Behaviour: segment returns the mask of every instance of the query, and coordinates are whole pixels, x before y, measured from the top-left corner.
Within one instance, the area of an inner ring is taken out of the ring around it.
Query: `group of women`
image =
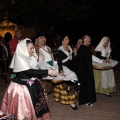
[[[51,80],[54,84],[55,85],[53,89],[53,96],[54,100],[58,102],[58,101],[62,104],[66,104],[70,105],[73,110],[77,110],[78,108],[75,103],[78,101],[79,92],[78,88],[77,90],[79,84],[80,86],[79,80],[75,72],[74,71],[74,65],[73,61],[77,59],[76,58],[77,52],[80,47],[80,44],[82,44],[82,40],[81,39],[79,40],[75,49],[72,49],[69,44],[69,37],[66,35],[62,35],[60,38],[58,45],[58,56],[57,61],[55,61],[51,50],[46,44],[46,38],[45,34],[38,33],[34,38],[34,42],[30,39],[28,38],[24,39],[18,43],[17,47],[11,62],[10,66],[13,70],[14,74],[11,75],[11,81],[5,93],[1,106],[1,111],[6,114],[15,114],[16,120],[50,120],[51,118],[51,114],[44,93],[43,89],[40,83],[41,80]],[[99,52],[97,57],[102,56],[103,58],[106,62],[110,62],[109,59],[111,50],[110,47],[110,39],[107,38],[109,37],[104,37],[108,39],[101,40],[104,41],[101,46],[96,48],[94,51]],[[116,88],[115,82],[113,77],[113,79],[108,80],[104,82],[102,88],[104,85],[106,90],[111,89],[105,93],[115,92]],[[106,80],[106,78],[103,78],[104,76],[103,75],[102,79]],[[37,52],[38,54],[35,53]],[[113,74],[112,75],[114,78]]]

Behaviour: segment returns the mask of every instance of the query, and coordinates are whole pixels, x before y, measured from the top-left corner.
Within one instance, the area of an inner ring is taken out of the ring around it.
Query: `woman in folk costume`
[[[57,60],[58,64],[58,71],[61,76],[62,76],[66,75],[64,76],[68,77],[68,80],[70,81],[64,81],[55,85],[53,92],[54,99],[55,101],[59,101],[61,104],[65,104],[70,105],[73,110],[76,110],[77,108],[77,106],[75,104],[78,99],[78,93],[76,91],[77,86],[76,85],[74,82],[71,82],[71,78],[73,80],[75,80],[77,79],[78,82],[78,78],[75,77],[77,77],[75,73],[72,70],[72,63],[73,53],[72,49],[69,45],[69,37],[66,35],[62,35],[64,36],[61,36],[59,40],[59,44],[57,45],[60,45],[58,49],[58,59],[57,57],[58,61]],[[63,68],[66,66],[68,68],[69,68],[67,72],[67,69]]]
[[[1,105],[1,111],[6,114],[15,114],[16,120],[50,120],[51,116],[49,110],[42,88],[37,78],[39,77],[40,79],[42,76],[53,75],[51,76],[56,75],[56,71],[50,70],[41,70],[39,69],[39,65],[37,61],[38,58],[36,53],[35,52],[34,45],[30,39],[26,38],[18,43],[16,50],[11,63],[10,68],[12,68],[14,73],[16,73],[11,76],[11,82],[6,91]]]
[[[111,68],[112,69],[104,70],[94,70],[94,75],[97,80],[99,79],[101,82],[100,86],[98,88],[98,84],[97,84],[98,82],[96,81],[96,92],[99,93],[105,94],[109,97],[113,97],[109,94],[115,92],[116,92],[116,86],[114,74],[113,69]],[[108,64],[108,66],[111,65],[109,66],[113,67],[119,62],[112,60],[110,55],[112,51],[111,52],[110,42],[110,38],[106,36],[104,36],[98,45],[95,49],[96,57],[97,57],[104,61],[103,64]]]

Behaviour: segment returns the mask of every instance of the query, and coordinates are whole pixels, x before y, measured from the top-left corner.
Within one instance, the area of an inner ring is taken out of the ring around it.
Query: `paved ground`
[[[51,109],[52,119],[53,120],[120,120],[120,72],[116,72],[115,70],[115,75],[117,88],[117,92],[113,94],[112,93],[112,98],[105,96],[107,95],[97,94],[97,102],[93,105],[95,106],[91,107],[84,105],[78,106],[78,109],[78,110],[75,111],[71,109],[69,105],[63,105],[58,102],[54,102],[52,95],[52,93],[48,96],[50,109]],[[2,98],[6,89],[8,85],[4,83],[4,80],[0,79],[0,103],[2,100]],[[10,83],[10,80],[9,81]],[[78,105],[78,102],[77,104]]]

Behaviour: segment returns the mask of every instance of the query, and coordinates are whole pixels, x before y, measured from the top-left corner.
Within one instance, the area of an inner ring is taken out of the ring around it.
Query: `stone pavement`
[[[91,106],[81,105],[79,106],[77,102],[78,108],[78,110],[72,110],[70,106],[68,105],[63,105],[58,102],[54,102],[52,95],[52,93],[48,95],[49,104],[52,116],[52,119],[50,120],[120,120],[120,71],[118,72],[115,71],[115,75],[117,88],[117,92],[112,94],[112,98],[105,96],[107,95],[97,94],[97,102],[93,105],[95,106],[89,107]],[[6,89],[8,85],[4,83],[4,80],[0,79],[0,104],[3,96]],[[10,80],[9,81],[10,83]]]

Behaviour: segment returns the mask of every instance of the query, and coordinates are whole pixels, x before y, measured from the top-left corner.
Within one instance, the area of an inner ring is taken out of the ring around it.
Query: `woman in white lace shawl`
[[[109,97],[113,97],[109,94],[115,92],[116,92],[116,86],[114,74],[113,69],[108,69],[110,70],[102,70],[101,75],[101,79],[100,77],[101,81],[101,85],[99,86],[100,88],[101,89],[95,91],[98,93],[108,94],[106,95]],[[95,48],[96,56],[104,61],[103,65],[105,63],[111,65],[111,66],[115,66],[117,63],[118,62],[111,59],[111,55],[110,55],[112,51],[110,45],[110,38],[106,36],[104,36],[101,40],[97,47]]]
[[[29,38],[26,38],[18,43],[16,50],[13,57],[12,61],[10,65],[10,68],[13,69],[14,74],[12,74],[11,79],[11,81],[6,91],[1,104],[1,111],[5,114],[14,114],[16,119],[17,120],[44,120],[50,120],[51,118],[51,116],[47,102],[44,95],[43,90],[38,80],[39,77],[40,79],[43,75],[47,76],[48,74],[52,76],[57,75],[57,72],[52,70],[41,70],[39,69],[39,65],[37,59],[38,57],[35,51],[34,46],[32,42]]]

